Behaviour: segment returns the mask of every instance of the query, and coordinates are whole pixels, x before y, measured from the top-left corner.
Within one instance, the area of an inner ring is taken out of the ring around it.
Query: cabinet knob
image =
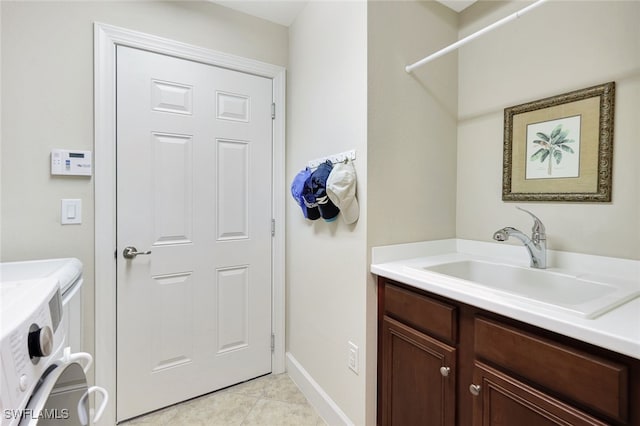
[[[450,368],[448,367],[446,367],[442,366],[444,367],[440,367],[440,372],[443,377],[448,377],[448,376],[450,372]]]
[[[472,395],[477,396],[479,395],[481,390],[481,386],[480,385],[472,384],[469,386],[469,390]]]

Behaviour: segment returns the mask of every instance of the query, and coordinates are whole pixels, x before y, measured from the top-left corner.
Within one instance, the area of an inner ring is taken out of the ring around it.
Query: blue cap
[[[340,211],[329,198],[326,191],[326,182],[333,168],[331,161],[326,161],[325,163],[321,163],[318,167],[312,174],[310,179],[311,179],[313,187],[313,193],[323,219],[327,222],[332,222],[336,219]]]
[[[312,173],[305,181],[302,196],[307,212],[307,219],[312,220],[316,220],[320,218],[320,210],[319,210],[314,191],[313,186]]]
[[[305,218],[308,218],[308,214],[306,205],[304,201],[303,194],[305,182],[311,175],[311,172],[309,168],[304,168],[306,169],[300,171],[295,177],[291,185],[291,193],[294,199],[302,209],[303,214]]]

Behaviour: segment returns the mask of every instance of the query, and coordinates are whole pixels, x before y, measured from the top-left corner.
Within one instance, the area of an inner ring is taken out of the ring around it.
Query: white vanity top
[[[640,359],[640,297],[636,297],[605,313],[592,319],[555,309],[548,309],[543,305],[497,293],[480,285],[471,285],[466,280],[427,271],[424,266],[440,263],[467,260],[491,260],[517,266],[529,267],[529,256],[524,246],[520,246],[455,239],[376,247],[372,249],[371,273],[395,280],[423,290],[471,305],[620,353]],[[548,250],[547,261],[550,270],[578,272],[582,275],[589,275],[627,282],[640,288],[640,261],[604,257]]]

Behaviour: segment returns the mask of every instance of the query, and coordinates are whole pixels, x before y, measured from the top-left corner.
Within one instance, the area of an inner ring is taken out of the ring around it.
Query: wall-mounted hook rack
[[[308,166],[311,170],[317,168],[320,164],[325,162],[329,160],[334,164],[346,161],[347,159],[352,161],[356,159],[356,150],[351,150],[347,151],[312,160],[308,162]]]

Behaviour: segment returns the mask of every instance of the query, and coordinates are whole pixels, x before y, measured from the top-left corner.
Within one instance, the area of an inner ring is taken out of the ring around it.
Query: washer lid
[[[37,279],[17,281],[2,281],[0,288],[0,342],[4,342],[6,338],[12,334],[23,322],[27,320],[35,322],[40,321],[40,326],[45,325],[50,325],[43,322],[43,318],[39,313],[39,309],[49,303],[53,295],[59,291],[59,282],[54,278]]]
[[[59,280],[62,295],[82,277],[83,264],[76,258],[61,258],[59,259],[49,259],[25,261],[13,262],[4,262],[0,263],[0,285],[8,281],[14,281],[37,280],[50,277]]]

